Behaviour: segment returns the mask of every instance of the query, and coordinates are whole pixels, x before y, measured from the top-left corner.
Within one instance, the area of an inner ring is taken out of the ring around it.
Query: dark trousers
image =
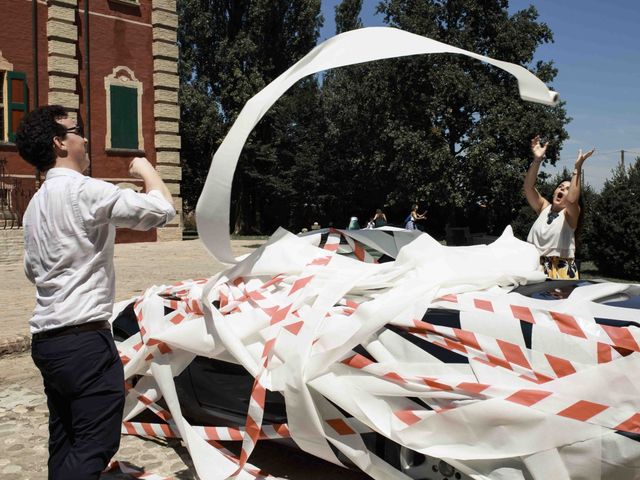
[[[124,383],[123,368],[110,330],[93,330],[32,341],[32,358],[42,375],[49,412],[49,458],[48,462],[49,480],[76,480],[97,479],[119,447],[124,401]]]

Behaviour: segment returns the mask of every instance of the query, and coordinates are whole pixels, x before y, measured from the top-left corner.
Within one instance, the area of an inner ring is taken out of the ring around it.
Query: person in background
[[[72,119],[64,107],[54,105],[37,108],[23,118],[17,132],[16,144],[23,159],[46,174],[45,180],[30,202],[24,215],[24,267],[26,276],[36,287],[36,306],[30,321],[32,358],[41,373],[49,411],[49,443],[48,476],[50,480],[97,479],[119,447],[125,393],[123,367],[111,333],[109,321],[114,301],[115,285],[113,258],[116,225],[143,231],[164,225],[176,215],[171,194],[159,175],[145,157],[134,158],[129,165],[129,175],[142,179],[146,193],[140,193],[83,175],[89,163],[82,126]]]
[[[538,215],[528,235],[527,241],[536,246],[540,255],[540,263],[547,277],[553,279],[579,279],[579,274],[575,260],[576,231],[580,228],[584,212],[580,204],[580,197],[582,165],[594,153],[595,148],[585,153],[580,150],[576,159],[571,179],[564,180],[555,188],[551,202],[541,196],[535,187],[537,177],[540,165],[543,160],[548,144],[542,144],[538,135],[531,141],[531,149],[534,157],[525,177],[524,184],[524,192],[529,205]]]
[[[348,224],[347,230],[359,230],[360,228],[359,222],[357,217],[353,216],[350,219],[349,226]]]
[[[418,228],[417,222],[421,220],[425,220],[427,218],[426,211],[421,214],[418,213],[419,204],[413,204],[410,213],[405,220],[405,229],[412,230],[417,230]]]
[[[375,214],[373,218],[374,228],[377,228],[385,226],[388,224],[386,216],[384,213],[381,209],[377,209]]]

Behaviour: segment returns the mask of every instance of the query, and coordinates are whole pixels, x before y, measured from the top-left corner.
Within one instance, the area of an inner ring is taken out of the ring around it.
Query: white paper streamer
[[[637,327],[623,323],[637,310],[598,304],[594,300],[637,294],[638,285],[602,284],[578,288],[567,300],[540,300],[485,287],[542,280],[535,247],[514,238],[509,228],[492,246],[445,247],[424,234],[402,249],[396,262],[370,265],[314,246],[307,240],[281,230],[244,261],[210,279],[207,284],[187,281],[172,287],[151,287],[135,304],[142,332],[118,346],[126,360],[125,376],[145,375],[129,393],[126,406],[127,419],[163,394],[172,418],[171,428],[181,436],[192,456],[200,478],[221,480],[237,472],[238,464],[202,439],[202,428],[189,425],[181,415],[173,379],[187,364],[193,353],[241,363],[262,385],[285,396],[290,435],[303,450],[339,464],[329,442],[373,478],[386,480],[406,478],[367,450],[358,434],[372,430],[414,451],[443,459],[474,479],[638,478],[640,473],[640,443],[628,436],[640,432],[640,395],[636,380],[640,373],[640,335]],[[385,327],[414,328],[414,334],[432,344],[467,357],[469,363],[446,363]],[[459,326],[431,325],[429,316],[421,320],[423,312],[433,305],[459,310]],[[377,362],[353,361],[356,346],[361,344]],[[255,469],[246,463],[237,478],[253,478]],[[136,432],[162,432],[161,427],[138,425]],[[334,404],[354,417],[344,418]],[[171,302],[172,313],[164,315],[164,308]],[[521,322],[530,325],[528,339]],[[247,454],[255,442],[246,441]],[[429,408],[413,402],[417,397]]]
[[[142,332],[119,345],[127,377],[144,376],[128,394],[125,413],[129,419],[146,405],[167,420],[187,445],[200,479],[256,478],[261,474],[245,460],[255,444],[263,413],[265,388],[285,395],[290,435],[302,449],[339,464],[331,444],[374,479],[407,478],[365,448],[360,433],[374,431],[407,448],[445,460],[474,479],[640,478],[640,443],[632,438],[640,430],[640,397],[636,383],[640,370],[640,335],[636,327],[623,322],[636,320],[638,311],[594,304],[601,297],[637,292],[637,287],[609,284],[580,289],[568,299],[555,302],[530,299],[497,288],[543,280],[535,247],[514,238],[510,228],[492,245],[457,248],[443,246],[425,234],[408,243],[384,237],[369,239],[356,232],[341,246],[338,232],[332,232],[323,250],[313,238],[300,238],[281,229],[249,257],[207,281],[188,281],[172,287],[153,287],[137,300],[134,309]],[[275,101],[300,78],[326,69],[385,58],[431,53],[457,53],[490,63],[516,76],[522,99],[553,105],[558,96],[527,70],[392,28],[368,28],[339,35],[320,45],[248,102],[214,157],[197,209],[198,229],[206,248],[220,260],[233,264],[228,232],[231,182],[241,150],[252,129]],[[206,429],[191,426],[182,416],[173,379],[197,355],[240,363],[257,379],[253,389],[240,460],[207,443]],[[466,357],[468,363],[447,363],[384,326],[389,324],[440,348]],[[433,325],[421,316],[432,305],[459,310],[459,325]],[[367,242],[383,252],[400,251],[395,262],[374,264],[358,242]],[[132,430],[167,433],[160,425],[139,425]],[[363,262],[337,255],[338,249],[351,249]],[[376,362],[354,353],[360,344]],[[170,412],[154,403],[162,394]],[[347,419],[334,404],[353,415]],[[617,326],[598,321],[604,317]]]
[[[340,34],[319,45],[247,102],[214,156],[204,188],[197,204],[196,215],[199,236],[208,251],[217,259],[226,263],[236,263],[231,250],[229,231],[230,200],[232,180],[241,151],[251,131],[269,109],[291,86],[304,77],[329,69],[383,59],[424,54],[447,53],[464,55],[490,64],[509,72],[517,79],[520,95],[523,100],[553,105],[558,101],[558,94],[548,89],[541,80],[521,66],[483,56],[405,31],[387,27],[369,27]]]

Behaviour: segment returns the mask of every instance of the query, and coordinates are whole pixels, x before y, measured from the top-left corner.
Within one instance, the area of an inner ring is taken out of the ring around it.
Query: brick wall
[[[38,66],[39,104],[60,103],[72,110],[72,115],[86,116],[86,101],[91,104],[91,142],[92,176],[117,184],[129,180],[127,167],[132,157],[142,152],[106,150],[107,112],[105,79],[118,67],[124,66],[131,69],[142,86],[141,107],[141,135],[146,155],[168,184],[178,211],[178,216],[166,227],[150,232],[118,231],[116,242],[180,240],[182,236],[180,181],[181,181],[178,88],[176,31],[178,23],[175,0],[142,0],[130,3],[111,1],[90,2],[89,30],[85,24],[84,2],[77,0],[58,0],[47,2],[39,0],[37,4],[38,16]],[[35,74],[32,63],[32,3],[24,0],[0,0],[0,12],[11,12],[12,19],[0,28],[0,57],[11,63],[13,69],[27,74],[30,108],[34,107]],[[34,169],[19,157],[14,144],[0,142],[0,159],[7,158],[7,174],[24,178],[34,177]],[[90,38],[90,95],[85,84],[85,36],[88,30]]]

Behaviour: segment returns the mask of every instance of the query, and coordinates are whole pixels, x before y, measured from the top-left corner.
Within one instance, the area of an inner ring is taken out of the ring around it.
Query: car
[[[239,428],[245,425],[250,403],[254,377],[241,365],[212,358],[198,356],[174,379],[183,416],[192,424],[223,426]],[[361,230],[352,231],[326,229],[302,235],[314,245],[325,246],[333,236],[339,253],[365,261],[386,262],[394,261],[401,249],[419,236],[420,232],[391,229]],[[425,455],[400,445],[381,434],[370,431],[361,435],[366,448],[411,478],[416,479],[470,479],[468,475],[443,460]],[[602,283],[596,280],[577,280],[552,280],[519,286],[512,292],[527,298],[551,302],[566,299],[590,286]],[[453,364],[469,362],[464,355],[416,335],[411,330],[388,324],[384,328],[444,363]],[[447,299],[441,299],[436,306],[429,307],[422,315],[422,322],[432,325],[460,328],[460,309],[453,304],[447,307]],[[594,300],[601,305],[640,310],[640,286],[627,284],[611,293]],[[133,301],[113,319],[112,326],[115,340],[123,341],[140,332]],[[279,392],[266,391],[263,425],[276,425],[288,423],[284,397]],[[608,325],[632,327],[640,327],[637,322],[602,318],[596,318],[597,322]],[[366,359],[375,360],[362,344],[352,350]],[[356,468],[350,460],[334,447],[332,447],[339,460],[347,466]],[[354,418],[351,414],[334,404],[348,418]],[[177,297],[165,295],[166,300],[181,300]],[[172,312],[171,307],[165,307],[165,316]],[[423,404],[420,399],[414,398],[415,402]],[[296,445],[288,440],[289,445]]]

